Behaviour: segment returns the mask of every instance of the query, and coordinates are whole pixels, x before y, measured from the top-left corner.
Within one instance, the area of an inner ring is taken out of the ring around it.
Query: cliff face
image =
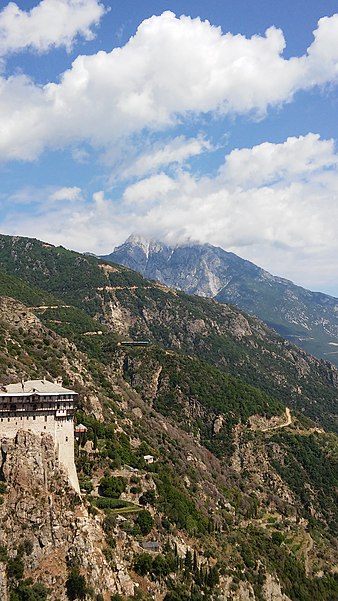
[[[133,594],[134,586],[126,572],[123,560],[119,562],[119,571],[112,572],[102,551],[104,544],[104,535],[99,522],[88,514],[80,499],[69,485],[66,474],[56,460],[53,439],[50,435],[37,436],[29,432],[19,431],[15,440],[1,439],[2,461],[1,472],[7,491],[3,497],[4,501],[0,508],[0,519],[2,527],[0,533],[0,544],[7,549],[8,558],[24,561],[24,577],[43,583],[49,590],[49,600],[63,601],[67,599],[66,584],[72,566],[78,565],[80,572],[97,594],[101,593],[106,601],[110,598],[111,591]],[[3,563],[0,573],[0,596],[2,601],[8,601],[11,588],[16,587],[15,578],[9,576]],[[23,544],[26,551],[22,554],[19,546]]]

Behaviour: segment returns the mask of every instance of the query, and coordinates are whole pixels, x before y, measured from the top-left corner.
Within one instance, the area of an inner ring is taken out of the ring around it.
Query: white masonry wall
[[[73,420],[55,420],[55,437],[54,437],[59,461],[66,469],[71,484],[76,491],[80,493],[79,484],[74,459],[74,425]]]
[[[9,418],[5,417],[0,419],[0,437],[14,438],[20,429],[33,431],[32,432],[37,435],[44,433],[50,434],[54,440],[58,459],[68,474],[70,483],[77,492],[80,493],[78,479],[74,459],[74,425],[73,420],[60,419],[56,420],[53,414],[38,416],[40,415],[30,415],[19,416]]]

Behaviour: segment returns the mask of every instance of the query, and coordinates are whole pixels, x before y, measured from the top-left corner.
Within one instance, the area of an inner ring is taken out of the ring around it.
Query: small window
[[[66,441],[67,443],[68,441],[68,437],[67,435],[65,439]]]

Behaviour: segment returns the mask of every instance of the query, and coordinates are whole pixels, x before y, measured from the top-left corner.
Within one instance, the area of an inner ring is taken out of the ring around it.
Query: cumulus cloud
[[[105,11],[104,6],[97,0],[43,0],[29,11],[21,10],[16,3],[11,2],[0,11],[0,56],[18,52],[28,49],[34,50],[40,53],[46,52],[55,47],[63,46],[70,50],[76,38],[80,36],[87,40],[94,39],[93,26],[98,24]]]
[[[303,56],[283,59],[285,43],[282,31],[271,26],[263,36],[256,35],[250,38],[226,33],[204,21],[187,17],[176,18],[170,11],[144,21],[126,45],[109,53],[101,51],[91,56],[78,56],[69,70],[64,73],[59,82],[38,86],[23,75],[0,79],[0,159],[35,159],[46,147],[61,148],[70,145],[78,145],[85,141],[96,147],[110,147],[122,139],[145,131],[158,131],[179,123],[195,114],[213,112],[217,114],[253,114],[262,116],[272,106],[291,101],[296,91],[338,81],[338,14],[320,20],[314,34],[314,41]]]
[[[189,240],[218,245],[254,262],[279,275],[290,278],[310,288],[328,289],[338,277],[337,266],[338,241],[336,233],[338,218],[338,154],[331,140],[322,140],[316,135],[311,134],[298,138],[291,138],[280,144],[265,144],[229,153],[220,171],[215,177],[207,176],[196,178],[190,173],[181,171],[172,176],[162,173],[145,178],[127,187],[120,203],[99,192],[89,201],[82,199],[75,204],[69,203],[58,210],[44,206],[38,217],[20,219],[8,217],[2,224],[2,231],[39,237],[65,246],[105,254],[133,232],[172,243],[183,243]],[[261,175],[252,181],[252,162]]]
[[[166,198],[169,192],[177,188],[177,184],[173,179],[164,173],[159,173],[129,186],[125,191],[123,196],[125,204],[130,205],[147,206],[147,211],[149,207],[149,203],[153,201],[157,202],[161,199]]]
[[[294,182],[337,165],[338,158],[334,151],[334,140],[320,140],[320,135],[311,133],[305,136],[289,137],[283,144],[274,144],[266,142],[252,148],[234,149],[226,158],[224,166],[220,170],[220,176],[224,181],[237,187],[250,187],[275,184],[281,182],[284,187],[286,182]]]

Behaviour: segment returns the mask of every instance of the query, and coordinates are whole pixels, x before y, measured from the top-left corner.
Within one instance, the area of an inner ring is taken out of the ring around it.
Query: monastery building
[[[31,380],[0,387],[0,437],[14,438],[19,430],[30,430],[35,434],[47,433],[53,436],[57,458],[68,474],[69,480],[74,489],[79,492],[79,485],[74,460],[74,401],[77,393],[64,387],[59,382],[52,382],[45,380]]]

